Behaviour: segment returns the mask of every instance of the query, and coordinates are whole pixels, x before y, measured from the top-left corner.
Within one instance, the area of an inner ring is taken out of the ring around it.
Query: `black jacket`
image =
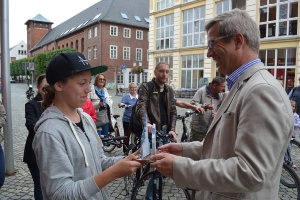
[[[140,86],[138,96],[138,100],[136,106],[136,110],[135,114],[141,119],[142,119],[142,123],[144,120],[144,114],[147,113],[148,117],[148,123],[152,124],[155,123],[156,125],[156,130],[159,131],[161,130],[161,120],[159,100],[159,93],[160,87],[156,84],[155,79],[153,77],[152,82],[154,87],[152,93],[154,94],[149,94],[149,89],[147,83],[144,83]],[[168,131],[175,131],[176,122],[177,118],[177,112],[174,98],[174,94],[173,90],[169,85],[165,84],[164,86],[165,94],[165,98],[167,115],[168,127]],[[149,99],[150,102],[148,102],[148,98]],[[150,95],[150,98],[147,97]]]
[[[44,110],[41,105],[42,96],[39,94],[37,96],[25,104],[25,115],[26,121],[25,125],[29,132],[28,135],[25,146],[24,153],[23,162],[24,162],[28,164],[36,164],[36,160],[35,155],[32,148],[32,143],[35,135],[34,128],[34,127],[36,123],[39,119]]]

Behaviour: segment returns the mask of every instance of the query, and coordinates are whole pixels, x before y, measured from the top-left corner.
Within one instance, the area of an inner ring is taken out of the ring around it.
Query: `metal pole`
[[[9,175],[14,175],[14,162],[13,147],[12,124],[11,94],[10,75],[10,65],[9,42],[9,0],[2,0],[1,3],[1,60],[1,68],[3,84],[2,83],[3,91],[3,103],[6,110],[6,124],[4,128],[4,139],[5,137],[4,144],[5,154],[6,174]]]

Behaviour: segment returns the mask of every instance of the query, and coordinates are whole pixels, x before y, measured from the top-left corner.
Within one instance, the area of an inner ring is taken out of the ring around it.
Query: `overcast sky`
[[[40,14],[53,23],[52,28],[58,25],[80,12],[100,1],[101,0],[9,0],[9,46],[10,48],[16,45],[23,40],[27,44],[27,35],[25,22],[30,19],[34,18],[36,15]]]

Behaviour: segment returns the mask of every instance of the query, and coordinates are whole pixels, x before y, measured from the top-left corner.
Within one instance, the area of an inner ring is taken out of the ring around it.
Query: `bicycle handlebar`
[[[183,119],[187,118],[192,115],[195,114],[201,114],[197,111],[186,111],[184,115],[177,115],[177,116],[178,121],[179,119]]]
[[[129,138],[126,136],[118,136],[120,137],[105,138],[101,138],[102,141],[104,145],[112,145],[110,144],[115,145],[120,145],[118,144],[122,143],[122,139],[123,141]],[[115,141],[119,141],[119,143],[117,142]]]
[[[130,104],[127,104],[118,106],[120,108],[124,108],[131,107],[131,105]]]

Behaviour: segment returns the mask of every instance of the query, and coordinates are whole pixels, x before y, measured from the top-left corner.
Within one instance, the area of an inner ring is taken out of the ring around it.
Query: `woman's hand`
[[[137,160],[138,158],[139,151],[137,151],[129,155],[123,159],[118,162],[114,165],[113,166],[115,170],[114,170],[118,178],[121,177],[128,176],[134,173],[138,168],[142,167],[143,163]]]
[[[104,102],[99,102],[99,106],[102,107],[104,107]]]

